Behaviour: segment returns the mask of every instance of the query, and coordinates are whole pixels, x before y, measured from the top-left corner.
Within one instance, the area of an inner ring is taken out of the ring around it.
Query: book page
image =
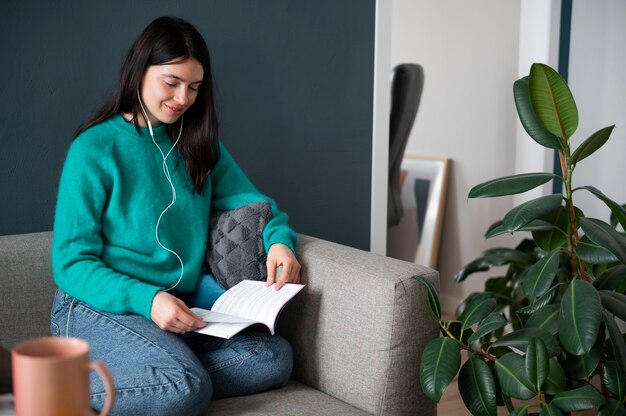
[[[211,310],[222,314],[234,316],[265,324],[269,329],[273,335],[275,331],[275,325],[276,319],[283,306],[301,290],[305,286],[300,284],[286,284],[278,291],[275,290],[275,284],[268,287],[265,286],[265,281],[258,281],[244,280],[228,290],[216,300]]]
[[[200,333],[207,335],[210,335],[228,339],[237,333],[250,326],[257,323],[254,321],[229,315],[225,315],[217,312],[199,308],[191,308],[191,311],[202,318],[208,324],[204,327],[194,331]]]

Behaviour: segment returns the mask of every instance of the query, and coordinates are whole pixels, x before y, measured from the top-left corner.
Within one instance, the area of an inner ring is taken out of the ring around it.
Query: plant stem
[[[449,330],[447,325],[447,321],[441,320],[439,324],[441,328],[445,333],[447,337],[457,342],[460,348],[469,352],[475,355],[477,355],[487,360],[491,361],[495,361],[496,359],[495,357],[487,353],[480,351],[476,351],[469,346],[463,343],[461,339],[457,339]],[[462,339],[462,333],[461,336]]]
[[[567,244],[572,272],[574,276],[578,276],[585,280],[591,280],[590,276],[586,273],[584,264],[575,252],[575,248],[580,240],[574,202],[573,202],[572,179],[574,166],[569,163],[570,155],[569,140],[565,137],[565,150],[560,150],[559,155],[565,188],[566,207],[569,218],[567,229]]]
[[[511,398],[503,394],[502,397],[503,401],[505,404],[509,413],[513,411],[514,409]]]
[[[600,394],[606,397],[607,397],[605,393],[600,389],[594,385],[591,381],[587,380],[580,380],[582,383],[587,385],[588,386],[589,386],[595,390]],[[601,388],[605,388],[605,387],[604,383],[601,383]]]

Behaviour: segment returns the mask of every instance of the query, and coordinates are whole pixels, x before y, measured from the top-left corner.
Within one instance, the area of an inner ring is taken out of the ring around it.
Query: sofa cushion
[[[56,287],[52,277],[50,252],[52,233],[48,232],[6,236],[0,236],[0,283],[2,287],[0,291],[0,345],[6,348],[10,348],[20,341],[40,336],[49,335],[50,321],[50,311]]]
[[[218,400],[212,402],[206,416],[229,416],[233,415],[250,416],[260,415],[285,416],[291,416],[295,415],[302,416],[337,415],[346,416],[364,416],[369,414],[321,392],[296,381],[291,380],[285,387],[258,394]]]
[[[206,254],[205,258],[210,268],[212,273],[223,286],[228,289],[243,280],[266,280],[267,270],[265,263],[266,255],[263,243],[262,231],[271,218],[271,205],[267,202],[258,202],[249,204],[231,211],[212,211]]]

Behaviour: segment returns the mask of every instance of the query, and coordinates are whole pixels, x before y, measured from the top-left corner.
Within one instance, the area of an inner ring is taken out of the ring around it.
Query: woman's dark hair
[[[187,109],[184,115],[184,127],[178,146],[186,164],[187,170],[193,182],[195,192],[201,193],[211,170],[218,160],[220,155],[218,139],[218,123],[214,99],[209,51],[202,36],[193,25],[179,18],[171,17],[160,17],[150,23],[132,45],[122,67],[116,92],[91,119],[78,128],[76,136],[93,126],[119,113],[132,113],[133,120],[137,120],[138,114],[142,114],[137,92],[140,88],[144,74],[149,66],[175,62],[191,58],[197,60],[204,69],[203,80],[199,87],[196,100],[192,106]],[[170,138],[179,132],[181,119],[168,126]],[[137,132],[140,126],[136,124]]]

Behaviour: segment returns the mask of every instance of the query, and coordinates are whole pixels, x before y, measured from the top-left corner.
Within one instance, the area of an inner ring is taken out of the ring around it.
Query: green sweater
[[[83,132],[73,143],[67,155],[60,182],[55,217],[52,251],[52,263],[55,282],[62,290],[100,310],[119,314],[134,313],[150,318],[151,303],[155,294],[176,284],[181,272],[180,263],[174,255],[159,246],[156,239],[155,228],[159,216],[172,200],[172,191],[162,169],[162,157],[145,127],[139,135],[133,125],[117,115]],[[163,215],[159,227],[159,238],[164,245],[178,253],[184,264],[184,275],[175,290],[182,292],[193,292],[202,267],[208,235],[210,209],[231,210],[252,202],[271,201],[273,217],[263,231],[265,250],[275,243],[282,243],[294,250],[298,235],[287,225],[287,214],[278,211],[275,203],[257,190],[237,165],[221,143],[221,157],[213,170],[203,193],[195,193],[183,159],[175,149],[167,160],[177,197],[175,204]],[[155,140],[165,155],[173,144],[164,124],[154,130]]]

